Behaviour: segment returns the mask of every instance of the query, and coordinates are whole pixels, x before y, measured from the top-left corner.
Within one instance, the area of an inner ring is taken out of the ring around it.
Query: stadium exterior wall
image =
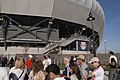
[[[29,0],[0,0],[0,13],[14,14],[25,15],[40,16],[49,17],[53,17],[64,20],[80,24],[86,25],[88,27],[92,28],[91,25],[91,23],[86,20],[88,18],[89,12],[91,12],[95,18],[96,18],[94,22],[93,21],[94,30],[98,32],[100,37],[100,41],[102,40],[104,27],[104,14],[103,10],[100,5],[96,0],[35,0],[37,1]]]
[[[8,47],[8,50],[6,51],[5,52],[4,47],[0,47],[0,56],[1,54],[5,55],[9,54],[13,55],[20,54],[42,54],[40,53],[43,48],[39,48],[27,47]],[[61,54],[90,54],[90,52],[88,51],[74,51],[62,50]]]

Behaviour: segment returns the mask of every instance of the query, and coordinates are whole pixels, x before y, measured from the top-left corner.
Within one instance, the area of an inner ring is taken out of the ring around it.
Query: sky
[[[120,52],[120,0],[96,0],[99,2],[103,9],[105,14],[105,18],[104,31],[103,39],[101,43],[99,48],[98,48],[97,52],[105,52],[105,44],[104,40],[106,40],[106,50],[107,52],[112,50],[112,51],[116,52]]]

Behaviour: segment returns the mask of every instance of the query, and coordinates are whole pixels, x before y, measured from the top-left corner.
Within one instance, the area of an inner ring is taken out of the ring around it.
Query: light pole
[[[106,40],[104,40],[105,48],[105,55],[106,53]]]
[[[95,44],[95,38],[94,31],[93,22],[95,19],[95,17],[93,17],[91,11],[89,14],[89,18],[88,16],[87,21],[90,21],[91,22],[92,32],[93,39],[92,43],[93,47],[93,51],[94,57],[96,57],[96,53]]]

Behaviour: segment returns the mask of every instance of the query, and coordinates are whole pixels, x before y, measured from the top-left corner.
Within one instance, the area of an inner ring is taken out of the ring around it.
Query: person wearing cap
[[[43,56],[43,60],[44,70],[43,68],[44,72],[47,67],[48,67],[49,63],[46,57],[47,56]]]
[[[117,57],[115,56],[113,51],[110,51],[109,54],[109,67],[110,65],[109,74],[109,80],[112,80],[113,76],[116,72],[116,67],[117,69],[116,65],[117,67]]]
[[[32,69],[32,60],[33,56],[31,55],[29,55],[27,60],[25,62],[25,67],[27,68],[28,74],[29,74]]]
[[[102,67],[100,65],[100,61],[97,57],[93,57],[88,63],[92,64],[94,68],[94,70],[87,76],[88,78],[92,77],[93,80],[104,80],[104,71]]]
[[[51,59],[49,54],[47,60],[50,66],[51,63]]]
[[[88,66],[85,61],[85,59],[84,55],[79,55],[77,58],[78,65],[80,66],[80,71],[81,71],[80,75],[81,74],[83,80],[87,78],[86,77],[88,74],[89,73]]]

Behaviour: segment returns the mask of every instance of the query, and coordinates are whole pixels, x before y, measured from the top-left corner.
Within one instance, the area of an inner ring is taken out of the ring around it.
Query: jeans
[[[110,68],[109,73],[109,80],[115,80],[116,78],[116,69],[114,68]]]

